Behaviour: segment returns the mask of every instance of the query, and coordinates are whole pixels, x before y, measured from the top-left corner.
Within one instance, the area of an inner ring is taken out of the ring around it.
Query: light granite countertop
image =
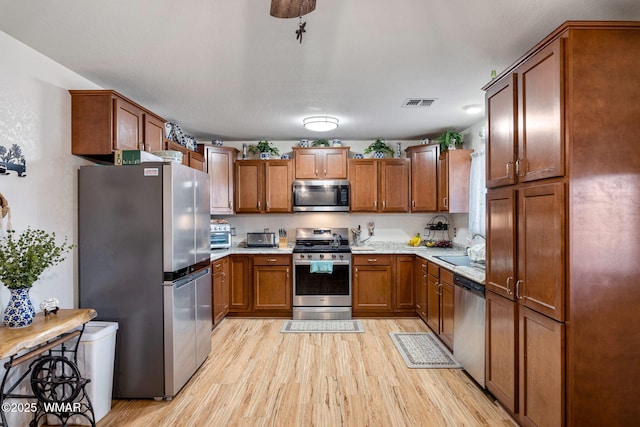
[[[445,255],[465,255],[464,249],[458,248],[429,248],[425,246],[415,247],[411,247],[403,242],[395,242],[373,241],[361,246],[356,247],[352,246],[352,255],[381,254],[404,254],[415,255],[427,260],[456,273],[482,284],[485,282],[485,270],[477,267],[455,266],[439,259],[434,257]],[[211,262],[232,254],[262,254],[289,255],[293,253],[293,243],[286,248],[250,248],[235,246],[229,249],[211,250]]]

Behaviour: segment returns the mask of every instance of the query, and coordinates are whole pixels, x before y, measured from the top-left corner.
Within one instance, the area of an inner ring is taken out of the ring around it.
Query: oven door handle
[[[313,262],[324,261],[330,261],[334,263],[334,265],[350,265],[351,262],[348,260],[294,260],[294,265],[309,265]]]

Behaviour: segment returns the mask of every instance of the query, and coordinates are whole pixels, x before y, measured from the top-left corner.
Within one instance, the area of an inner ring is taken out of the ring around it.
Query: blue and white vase
[[[385,157],[385,153],[381,151],[375,151],[374,154],[374,158],[376,158],[381,159]]]
[[[20,328],[30,326],[35,316],[35,311],[29,296],[29,288],[19,288],[17,289],[10,289],[11,294],[9,302],[4,312],[3,319],[3,323],[10,328]]]

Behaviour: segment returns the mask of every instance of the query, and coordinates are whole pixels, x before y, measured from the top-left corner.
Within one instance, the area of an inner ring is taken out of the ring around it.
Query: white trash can
[[[91,381],[84,387],[92,404],[96,423],[108,413],[111,408],[115,354],[116,332],[118,328],[118,322],[92,321],[86,323],[77,351],[77,366],[82,377]],[[67,424],[76,425],[90,425],[89,421],[83,416],[74,415],[70,417]],[[60,425],[60,419],[52,415],[47,415],[47,424],[54,425]],[[77,337],[65,344],[68,349],[74,347]]]

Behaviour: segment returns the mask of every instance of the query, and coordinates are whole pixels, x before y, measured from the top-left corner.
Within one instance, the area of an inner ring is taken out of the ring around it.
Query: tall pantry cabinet
[[[640,417],[640,327],[640,263],[636,262],[640,239],[640,101],[640,22],[566,22],[486,86],[489,139],[487,149],[487,387],[523,425],[556,426],[634,425]]]

